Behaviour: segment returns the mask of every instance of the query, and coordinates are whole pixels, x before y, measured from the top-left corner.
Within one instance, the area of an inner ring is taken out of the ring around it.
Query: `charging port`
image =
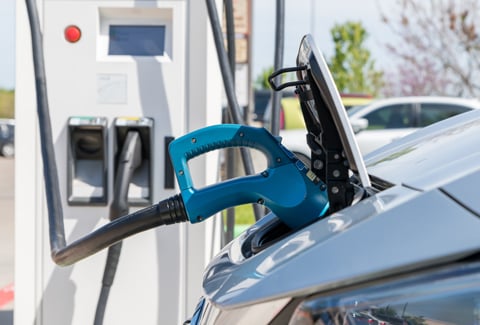
[[[68,166],[67,183],[68,205],[106,205],[108,200],[107,171],[107,120],[103,117],[70,117],[68,123]]]
[[[117,157],[126,139],[127,133],[133,130],[139,133],[142,146],[142,160],[141,164],[136,170],[132,177],[129,187],[128,194],[128,204],[134,206],[141,206],[151,204],[152,198],[152,161],[151,150],[153,130],[153,119],[145,117],[119,117],[115,119],[115,132],[116,136],[115,141],[115,156]]]

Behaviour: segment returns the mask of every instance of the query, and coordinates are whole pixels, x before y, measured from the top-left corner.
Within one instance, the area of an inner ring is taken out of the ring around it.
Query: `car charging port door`
[[[153,129],[153,119],[146,117],[117,117],[115,120],[115,156],[119,155],[120,151],[124,144],[128,131],[135,131],[139,133],[142,146],[141,154],[142,158],[141,163],[132,176],[128,191],[128,203],[132,206],[140,206],[152,204],[152,157],[151,152]]]
[[[108,201],[108,184],[107,179],[108,175],[107,168],[108,164],[107,159],[107,119],[103,117],[70,117],[68,121],[68,156],[67,192],[69,205],[106,205]]]

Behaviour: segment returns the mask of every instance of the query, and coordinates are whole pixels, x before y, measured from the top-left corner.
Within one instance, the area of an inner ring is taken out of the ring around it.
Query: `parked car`
[[[480,101],[473,99],[468,99],[448,97],[438,97],[428,96],[426,97],[404,97],[375,100],[368,105],[354,107],[347,111],[353,129],[361,152],[365,155],[380,147],[400,138],[421,128],[455,115],[480,108]],[[305,130],[283,130],[279,133],[286,145],[303,159],[308,159],[310,150],[305,142]]]
[[[285,90],[281,92],[282,94],[280,113],[280,117],[279,119],[280,125],[279,129],[284,130],[305,129],[305,124],[298,99],[295,93],[290,90]],[[342,93],[341,96],[342,103],[347,110],[353,107],[370,103],[373,99],[372,95],[362,94],[354,94]],[[264,126],[268,129],[270,129],[271,110],[272,104],[269,97],[263,116],[263,120]]]
[[[406,135],[418,129],[464,112],[480,108],[480,101],[473,99],[469,99],[446,97],[401,97],[378,100],[366,106],[352,108],[348,113],[353,128],[362,153],[366,154],[381,146]]]
[[[280,112],[279,121],[279,129],[305,129],[305,123],[303,117],[296,94],[290,90],[285,90],[281,92]],[[265,128],[270,129],[270,125],[272,110],[272,99],[273,98],[269,97],[263,117],[262,121]]]
[[[271,90],[267,89],[255,89],[254,92],[254,103],[253,120],[255,121],[259,121],[259,122],[263,121],[266,108],[271,96]]]
[[[0,154],[5,157],[9,158],[14,156],[15,152],[14,139],[15,127],[15,123],[13,119],[2,119],[0,122]]]

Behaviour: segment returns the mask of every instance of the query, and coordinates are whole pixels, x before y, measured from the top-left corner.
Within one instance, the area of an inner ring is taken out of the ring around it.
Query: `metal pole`
[[[274,70],[275,71],[281,69],[283,64],[284,48],[284,36],[285,14],[285,0],[277,0],[276,5],[276,18],[275,41]],[[272,105],[271,128],[271,133],[278,136],[280,127],[279,122],[280,114],[281,96],[281,92],[274,91],[272,98]],[[280,84],[280,80],[276,80],[276,84]]]

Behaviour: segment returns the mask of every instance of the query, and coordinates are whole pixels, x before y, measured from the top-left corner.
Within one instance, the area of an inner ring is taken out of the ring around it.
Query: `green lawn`
[[[234,236],[236,237],[248,227],[254,223],[255,223],[255,219],[253,210],[253,206],[250,204],[244,204],[246,205],[235,206],[235,223]],[[225,226],[226,224],[226,209],[222,214],[224,221]]]
[[[14,91],[12,90],[8,90],[0,89],[0,118],[14,118],[14,105],[15,107],[14,98]]]

